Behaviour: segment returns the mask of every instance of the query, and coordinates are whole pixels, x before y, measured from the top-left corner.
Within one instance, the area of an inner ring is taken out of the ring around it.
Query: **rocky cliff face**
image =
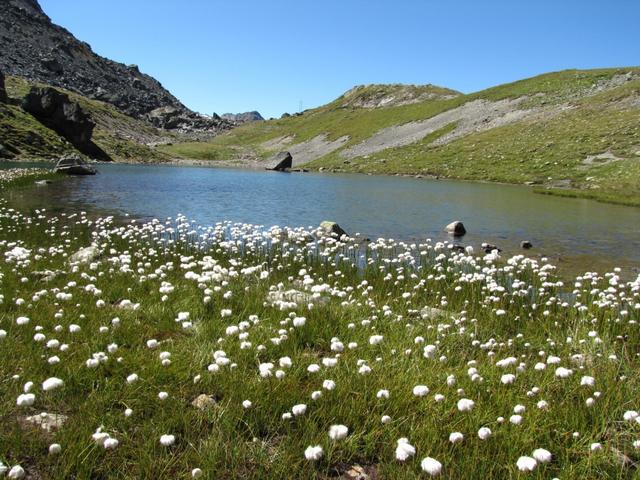
[[[158,127],[183,130],[205,130],[216,132],[230,128],[232,123],[223,119],[205,117],[188,109],[154,78],[141,72],[136,65],[125,65],[97,55],[87,43],[78,40],[67,30],[51,22],[36,0],[0,0],[0,43],[2,50],[0,57],[0,70],[6,74],[18,76],[75,91],[87,97],[112,104],[131,117],[148,120]]]
[[[251,112],[237,113],[236,114],[230,113],[226,113],[220,116],[221,119],[229,121],[237,124],[241,124],[256,121],[260,121],[264,120],[260,113],[256,111],[249,111]]]
[[[0,71],[0,102],[4,104],[7,100],[7,96],[5,88],[5,79],[3,74],[1,70]]]

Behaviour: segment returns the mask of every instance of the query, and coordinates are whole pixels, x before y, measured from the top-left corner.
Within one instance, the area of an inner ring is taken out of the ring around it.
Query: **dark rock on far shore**
[[[280,152],[268,160],[268,165],[266,168],[267,170],[282,171],[292,168],[293,157],[289,151],[283,151],[285,152]]]
[[[521,248],[526,249],[531,249],[533,246],[531,242],[525,240],[520,243]]]

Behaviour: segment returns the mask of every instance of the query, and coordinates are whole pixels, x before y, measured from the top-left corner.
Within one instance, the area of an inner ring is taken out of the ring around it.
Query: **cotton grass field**
[[[559,281],[553,265],[519,256],[507,258],[429,241],[411,244],[382,238],[361,246],[352,239],[323,237],[314,231],[224,223],[204,228],[182,217],[147,222],[92,217],[83,213],[54,215],[44,210],[20,212],[0,204],[0,477],[44,479],[127,478],[296,479],[529,478],[562,479],[635,478],[640,449],[638,352],[640,345],[640,278],[625,283],[620,272],[582,274],[571,282]]]

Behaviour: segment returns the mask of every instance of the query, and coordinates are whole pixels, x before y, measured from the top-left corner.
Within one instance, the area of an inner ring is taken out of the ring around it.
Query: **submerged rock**
[[[533,247],[532,242],[524,240],[526,241],[522,241],[520,245],[522,249],[530,249]]]
[[[486,242],[481,244],[482,249],[488,254],[494,251],[502,252],[502,249],[500,248],[496,245],[488,243],[487,244]]]
[[[464,225],[461,221],[453,221],[445,227],[445,231],[446,231],[454,236],[462,236],[466,234],[466,229]]]

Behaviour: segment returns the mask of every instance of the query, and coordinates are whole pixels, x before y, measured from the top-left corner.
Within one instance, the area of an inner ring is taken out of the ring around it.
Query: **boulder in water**
[[[59,160],[55,166],[54,171],[60,173],[65,173],[69,175],[95,175],[98,171],[93,167],[85,162],[80,156],[72,154],[64,157]]]
[[[531,242],[526,240],[520,243],[521,248],[526,249],[531,249],[533,246]]]
[[[460,221],[453,221],[445,227],[445,231],[446,231],[456,237],[465,235],[466,234],[466,230],[463,223]]]

